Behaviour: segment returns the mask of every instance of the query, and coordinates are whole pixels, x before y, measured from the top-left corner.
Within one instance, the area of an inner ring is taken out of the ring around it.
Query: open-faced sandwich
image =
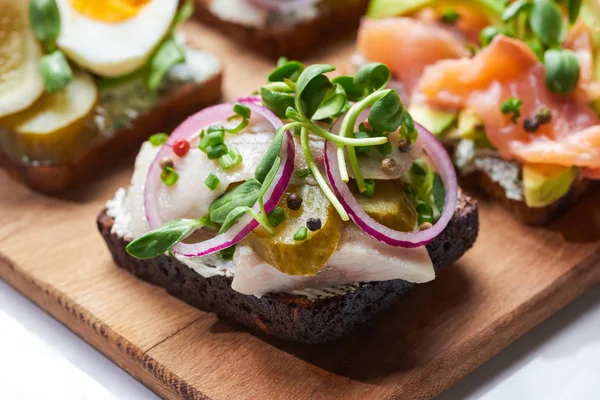
[[[370,5],[369,15],[360,26],[357,63],[376,61],[385,63],[390,67],[414,118],[425,126],[453,151],[454,162],[461,174],[477,182],[494,198],[503,203],[521,220],[530,224],[542,224],[569,206],[585,192],[589,180],[600,178],[600,121],[598,117],[600,92],[597,60],[600,38],[588,19],[598,14],[596,2],[540,0],[521,0],[508,2],[493,0],[461,1],[374,1]]]
[[[0,0],[0,158],[12,174],[33,188],[48,193],[60,191],[72,183],[86,178],[104,163],[126,149],[136,146],[148,137],[147,132],[172,128],[198,109],[218,102],[221,94],[221,66],[219,61],[208,53],[185,45],[183,37],[175,28],[193,12],[192,3],[188,2],[179,9],[177,0],[114,1],[36,0],[26,1]]]
[[[196,0],[196,18],[210,26],[218,29],[241,44],[269,57],[276,58],[282,56],[297,58],[305,57],[318,45],[324,41],[355,30],[367,8],[368,0]]]
[[[138,156],[130,187],[120,189],[98,217],[98,224],[116,263],[143,279],[162,286],[188,303],[282,338],[307,342],[322,342],[339,337],[394,302],[413,284],[431,281],[439,268],[450,265],[474,244],[478,230],[477,204],[459,190],[451,160],[435,137],[413,121],[394,89],[385,89],[391,73],[383,64],[370,64],[360,69],[355,77],[343,76],[331,81],[325,74],[335,69],[330,65],[304,65],[283,60],[270,76],[260,95],[208,108],[187,119],[169,136],[154,136],[144,144]]]

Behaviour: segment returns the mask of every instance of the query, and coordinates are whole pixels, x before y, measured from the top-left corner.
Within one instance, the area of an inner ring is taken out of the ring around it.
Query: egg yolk
[[[80,13],[91,19],[111,23],[116,23],[124,21],[133,17],[151,0],[106,0],[102,1],[94,0],[71,0],[72,7]]]

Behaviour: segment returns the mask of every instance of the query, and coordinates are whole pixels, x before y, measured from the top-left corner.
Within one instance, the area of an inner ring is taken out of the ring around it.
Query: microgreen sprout
[[[578,59],[572,51],[561,48],[564,39],[568,28],[562,8],[566,2],[565,10],[570,24],[574,24],[579,15],[582,4],[582,0],[517,0],[507,5],[503,13],[502,18],[504,25],[487,27],[482,30],[480,40],[482,46],[487,46],[497,34],[516,37],[524,42],[545,65],[546,83],[549,90],[555,94],[568,95],[574,91],[579,80],[580,70]]]

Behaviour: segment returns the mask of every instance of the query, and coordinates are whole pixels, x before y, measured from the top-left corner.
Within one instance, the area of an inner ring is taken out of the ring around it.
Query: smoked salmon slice
[[[367,61],[385,63],[391,70],[395,79],[401,83],[406,94],[410,96],[426,66],[443,59],[451,59],[469,56],[469,52],[459,37],[448,30],[438,26],[435,22],[404,17],[396,17],[379,20],[363,19],[358,35],[358,51]]]
[[[591,100],[588,96],[597,90],[591,78],[591,65],[589,72],[583,67],[578,89],[568,97],[552,94],[546,87],[544,66],[522,41],[499,35],[490,44],[473,58],[440,61],[426,68],[419,84],[413,101],[426,103],[434,107],[460,110],[471,109],[482,119],[488,139],[497,149],[504,159],[515,159],[523,163],[541,163],[565,166],[575,166],[596,169],[600,168],[600,120],[589,105]],[[542,105],[552,111],[552,120],[532,133],[526,131],[523,125],[524,119],[532,117]],[[514,124],[509,115],[502,114],[500,105],[512,96],[522,101],[521,116]],[[578,35],[574,35],[567,44],[572,45],[575,50],[587,42]]]

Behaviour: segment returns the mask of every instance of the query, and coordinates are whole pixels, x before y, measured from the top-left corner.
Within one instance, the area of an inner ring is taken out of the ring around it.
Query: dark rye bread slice
[[[103,210],[97,218],[98,227],[106,242],[116,264],[148,282],[161,286],[173,295],[198,308],[208,311],[256,330],[288,340],[310,343],[318,343],[330,341],[340,337],[391,305],[415,284],[400,280],[377,282],[363,282],[353,291],[312,301],[304,296],[283,293],[266,295],[261,298],[236,292],[231,287],[231,278],[220,276],[205,278],[174,258],[165,255],[149,260],[138,260],[128,255],[125,249],[127,242],[110,231],[114,221]],[[477,204],[473,199],[461,193],[455,215],[445,230],[427,247],[436,271],[451,264],[460,258],[475,243],[479,225]]]
[[[292,23],[283,23],[271,22],[262,28],[249,27],[223,20],[210,11],[210,0],[196,0],[194,18],[203,23],[220,31],[232,40],[269,58],[277,58],[283,56],[296,59],[302,59],[314,52],[314,48],[322,46],[323,41],[356,31],[361,18],[366,12],[369,0],[358,0],[343,2],[335,7],[321,5],[319,14],[314,18]]]
[[[574,181],[569,192],[553,203],[544,207],[538,207],[534,208],[527,206],[524,200],[515,200],[508,197],[502,179],[514,179],[510,175],[511,166],[514,162],[506,161],[497,157],[486,157],[485,161],[489,168],[478,169],[468,174],[465,178],[470,182],[474,183],[484,191],[491,198],[500,203],[512,213],[517,219],[523,223],[534,226],[541,226],[563,213],[568,209],[585,194],[589,185],[589,180],[578,178]],[[522,182],[519,175],[518,183],[522,189]],[[493,168],[494,174],[491,173]]]
[[[63,163],[24,164],[13,161],[0,149],[0,166],[4,166],[13,177],[35,190],[47,194],[56,194],[77,183],[84,182],[103,170],[103,165],[130,150],[137,147],[153,133],[164,131],[169,132],[190,115],[205,107],[218,103],[222,95],[222,73],[220,72],[204,81],[187,83],[173,90],[160,100],[156,106],[149,111],[140,115],[135,119],[130,127],[100,140],[73,159]]]

